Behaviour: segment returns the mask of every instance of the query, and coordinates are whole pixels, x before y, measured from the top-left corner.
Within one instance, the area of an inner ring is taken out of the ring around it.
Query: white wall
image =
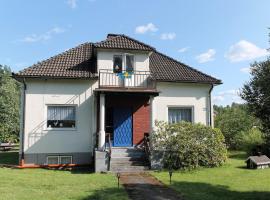
[[[157,85],[157,90],[160,91],[160,95],[154,98],[154,110],[155,108],[154,117],[155,120],[164,121],[168,121],[168,107],[173,106],[177,107],[178,106],[187,106],[193,107],[193,118],[195,123],[200,123],[208,125],[209,121],[209,99],[208,97],[209,93],[210,85],[204,84],[193,84],[175,83],[171,83],[159,82]]]
[[[97,60],[98,72],[100,68],[101,69],[108,69],[113,70],[113,57],[114,55],[118,55],[126,53],[129,53],[134,54],[135,60],[135,70],[140,71],[149,71],[149,53],[147,52],[122,51],[118,50],[112,50],[108,51],[104,50],[98,50],[97,55]]]
[[[25,134],[24,149],[26,153],[59,153],[82,152],[92,152],[93,148],[93,137],[96,130],[95,114],[93,90],[97,87],[97,81],[81,80],[28,80],[27,82],[25,116],[26,116],[25,123]],[[47,104],[71,104],[77,106],[76,113],[76,126],[75,130],[47,130],[46,126]]]

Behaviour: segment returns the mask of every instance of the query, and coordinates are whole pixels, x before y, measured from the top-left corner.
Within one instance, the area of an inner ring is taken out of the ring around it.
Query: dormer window
[[[134,70],[134,55],[130,54],[123,54],[121,55],[114,55],[113,60],[113,72],[116,73],[120,73],[124,71],[133,72]]]

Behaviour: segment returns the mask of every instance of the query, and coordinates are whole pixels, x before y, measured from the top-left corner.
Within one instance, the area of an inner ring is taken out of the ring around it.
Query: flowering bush
[[[200,124],[194,124],[187,122],[182,122],[174,124],[169,124],[165,122],[156,122],[157,129],[151,136],[151,151],[163,152],[163,156],[162,161],[164,167],[167,168],[179,169],[180,168],[195,168],[200,166],[213,167],[222,165],[225,161],[227,152],[224,137],[219,129],[214,129],[210,127]]]

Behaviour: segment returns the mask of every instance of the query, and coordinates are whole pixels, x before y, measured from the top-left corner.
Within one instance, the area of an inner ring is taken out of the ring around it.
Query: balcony
[[[121,73],[114,73],[113,70],[101,69],[99,71],[99,89],[108,90],[117,90],[144,91],[156,91],[156,82],[153,76],[150,72],[151,71],[140,71],[128,72],[124,71]]]

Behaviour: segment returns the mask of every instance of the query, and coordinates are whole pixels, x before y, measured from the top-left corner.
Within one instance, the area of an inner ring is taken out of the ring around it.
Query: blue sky
[[[10,66],[15,72],[42,60],[87,41],[93,42],[103,40],[107,33],[123,33],[142,41],[155,47],[160,51],[197,69],[221,79],[224,84],[215,88],[213,94],[215,103],[221,105],[229,104],[233,101],[237,102],[241,101],[237,94],[243,83],[249,80],[249,64],[257,60],[265,59],[268,54],[266,49],[270,47],[269,43],[270,11],[270,0],[200,0],[169,0],[138,0],[134,1],[128,0],[48,0],[44,1],[28,0],[24,1],[18,0],[0,1],[0,25],[1,29],[0,46],[0,63]]]

